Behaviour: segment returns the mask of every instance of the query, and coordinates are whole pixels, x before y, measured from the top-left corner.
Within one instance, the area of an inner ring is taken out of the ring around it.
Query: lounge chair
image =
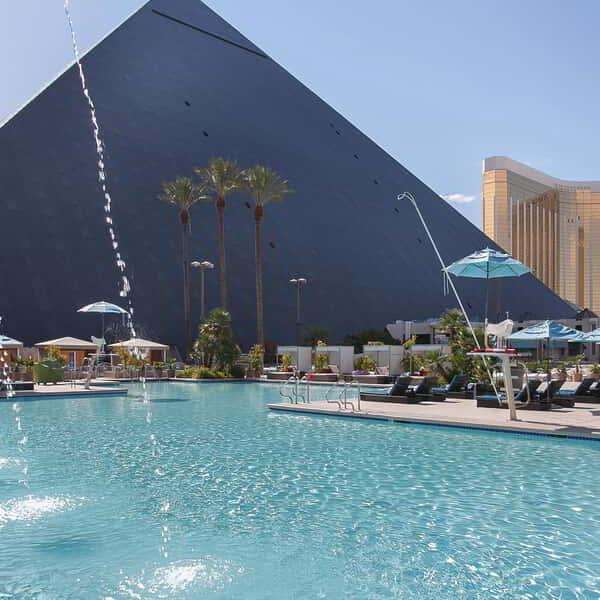
[[[34,386],[33,382],[26,382],[21,381],[17,382],[11,382],[12,391],[34,391]],[[0,383],[0,392],[8,392],[8,384],[4,383]]]
[[[591,397],[590,390],[592,386],[597,383],[597,379],[589,377],[590,378],[585,378],[580,382],[567,382],[553,395],[553,402],[564,405],[573,406],[574,402],[589,402]]]
[[[430,376],[424,378],[417,386],[411,386],[411,377],[398,377],[388,394],[361,394],[361,401],[369,401],[386,402],[410,404],[415,404],[425,400],[431,400],[431,389],[437,381],[437,377]]]
[[[538,389],[543,383],[538,380],[529,380],[519,391],[515,396],[515,401],[517,409],[536,410],[549,410],[551,407],[551,403],[548,399],[544,399],[536,393]],[[494,394],[488,394],[477,396],[477,408],[508,408],[505,394],[500,394],[501,403]]]
[[[584,396],[579,396],[577,399],[578,402],[591,403],[600,403],[600,380],[596,379],[596,380],[590,387],[587,394]]]
[[[467,393],[466,386],[469,379],[467,375],[455,375],[447,386],[437,387],[431,388],[432,400],[437,401],[442,401],[448,398],[467,398]]]
[[[387,393],[361,393],[361,401],[395,402],[395,398],[405,396],[410,390],[410,386],[412,380],[410,376],[399,376],[393,385],[388,389]]]

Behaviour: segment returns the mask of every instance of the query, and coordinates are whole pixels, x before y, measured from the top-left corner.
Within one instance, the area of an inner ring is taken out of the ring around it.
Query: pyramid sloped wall
[[[399,191],[413,191],[447,262],[492,243],[483,234],[385,152],[204,5],[196,0],[152,0],[86,56],[84,64],[107,146],[107,162],[122,250],[131,270],[137,316],[145,334],[174,344],[182,339],[179,229],[175,210],[157,201],[161,182],[190,172],[213,156],[224,155],[247,165],[259,163],[271,166],[289,180],[295,192],[284,203],[267,206],[264,227],[264,278],[267,339],[288,342],[294,338],[295,300],[288,278],[299,274],[309,279],[303,302],[304,323],[326,327],[333,338],[367,327],[380,327],[397,318],[420,319],[438,315],[455,300],[444,296],[439,266],[412,207],[394,200]],[[5,330],[29,343],[62,335],[90,336],[97,323],[89,316],[75,314],[75,308],[101,298],[118,301],[115,268],[103,220],[103,201],[97,185],[95,148],[90,131],[89,117],[74,67],[69,69],[0,130],[1,233],[0,238],[0,314],[5,315]],[[242,196],[229,198],[226,217],[230,304],[239,337],[245,345],[254,340],[255,314],[252,213]],[[532,276],[501,282],[501,308],[517,318],[555,318],[573,314],[571,308]],[[193,257],[217,261],[216,226],[213,206],[198,206],[192,212]],[[485,289],[480,281],[462,281],[457,284],[473,314],[481,314]],[[208,306],[217,305],[217,272],[208,274]],[[199,305],[197,284],[193,303]]]

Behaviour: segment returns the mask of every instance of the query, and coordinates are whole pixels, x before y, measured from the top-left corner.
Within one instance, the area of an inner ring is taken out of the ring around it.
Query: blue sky
[[[397,0],[376,0],[369,2],[354,0],[306,0],[291,3],[278,0],[210,0],[206,2],[440,194],[455,195],[454,206],[478,225],[481,160],[487,155],[506,154],[558,177],[574,179],[600,179],[599,143],[600,43],[596,27],[600,20],[600,3],[593,0],[530,0],[494,2],[431,0],[424,2]],[[0,32],[0,79],[3,83],[0,99],[0,123],[66,66],[71,59],[68,34],[60,0],[21,0],[4,5]],[[144,2],[139,0],[71,0],[73,16],[83,49],[90,47]]]

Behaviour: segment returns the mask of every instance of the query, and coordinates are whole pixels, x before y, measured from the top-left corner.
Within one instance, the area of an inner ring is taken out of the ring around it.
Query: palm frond
[[[255,200],[257,206],[263,206],[268,203],[275,202],[283,200],[286,195],[292,192],[288,185],[288,182],[273,170],[267,167],[257,165],[244,171],[245,188],[251,193]]]
[[[199,176],[203,185],[209,191],[219,196],[225,196],[232,192],[242,189],[244,185],[244,181],[243,172],[235,161],[228,160],[221,157],[210,158],[207,167],[198,167],[194,170]]]
[[[159,198],[161,201],[172,204],[181,210],[188,210],[196,203],[210,200],[206,194],[206,190],[204,186],[195,184],[190,178],[184,177],[177,177],[175,180],[163,183],[162,188],[162,192]]]

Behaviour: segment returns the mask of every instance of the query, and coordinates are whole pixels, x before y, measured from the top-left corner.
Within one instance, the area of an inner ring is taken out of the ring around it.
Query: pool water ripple
[[[264,404],[277,400],[277,387],[217,383],[208,385],[154,383],[148,387],[153,404],[154,422],[161,445],[160,475],[147,443],[145,413],[134,398],[60,399],[28,406],[28,459],[35,473],[28,491],[46,510],[14,510],[24,498],[8,467],[0,465],[0,596],[23,599],[73,598],[264,599],[452,599],[599,598],[600,559],[596,549],[600,531],[600,479],[595,475],[600,443],[316,417],[270,414]],[[10,457],[9,426],[0,414],[0,456]],[[161,535],[168,535],[169,556],[157,558]],[[29,519],[2,519],[2,515],[29,514]]]

